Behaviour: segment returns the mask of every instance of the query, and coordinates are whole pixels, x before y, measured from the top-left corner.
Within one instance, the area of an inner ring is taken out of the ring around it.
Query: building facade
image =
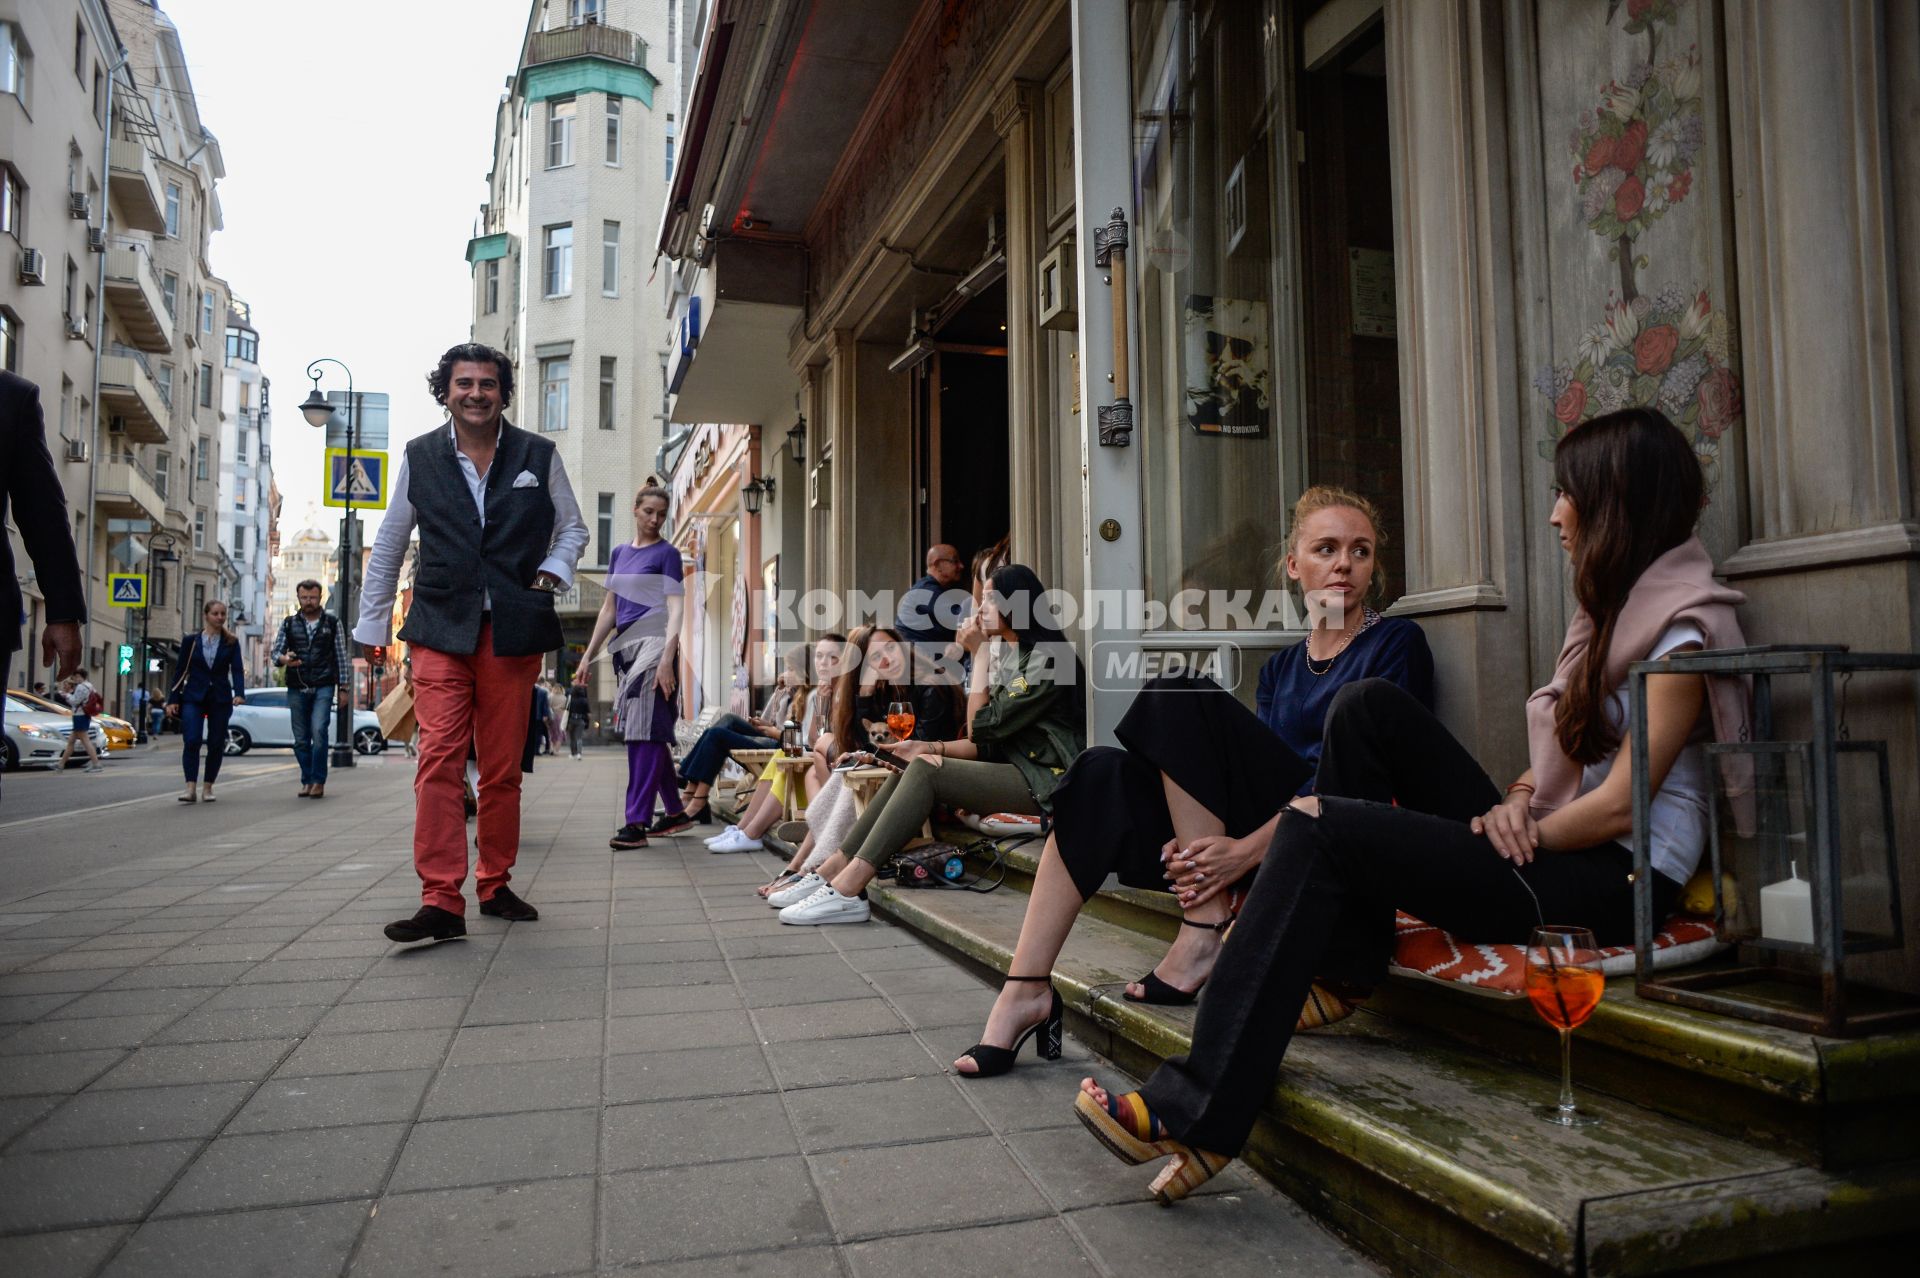
[[[275,517],[271,456],[270,380],[261,373],[258,336],[248,304],[233,298],[225,322],[223,409],[220,424],[217,540],[234,564],[237,579],[232,591],[230,627],[241,637],[248,670],[262,671],[279,619],[269,605]]]
[[[197,627],[201,603],[233,593],[241,574],[217,536],[228,287],[211,270],[209,248],[221,220],[216,186],[224,171],[219,145],[201,121],[177,29],[152,3],[100,4],[0,4],[7,92],[0,99],[0,172],[5,176],[6,231],[18,260],[0,279],[5,366],[40,385],[51,448],[60,467],[90,594],[85,663],[100,675],[110,704],[125,710],[139,660],[122,654],[146,642],[150,661],[166,665],[183,634]],[[108,596],[109,575],[145,573],[146,608],[113,606]],[[43,623],[36,589],[26,580],[30,639]]]
[[[759,427],[758,468],[779,470],[780,516],[793,480],[806,495],[797,580],[834,591],[900,589],[934,540],[972,550],[1008,532],[1014,555],[1066,592],[1134,591],[1161,614],[1078,621],[1093,670],[1093,738],[1104,738],[1131,696],[1126,678],[1103,678],[1102,651],[1232,652],[1247,674],[1301,631],[1242,619],[1181,617],[1181,591],[1265,589],[1293,497],[1310,482],[1346,484],[1383,505],[1393,612],[1419,620],[1435,650],[1441,714],[1496,775],[1516,775],[1526,760],[1522,701],[1549,676],[1572,607],[1564,556],[1547,521],[1554,441],[1595,414],[1635,403],[1660,406],[1692,440],[1712,493],[1700,531],[1728,581],[1746,593],[1749,639],[1911,653],[1920,635],[1919,345],[1920,135],[1899,126],[1920,102],[1920,11],[1912,4],[1751,5],[1736,0],[1534,3],[1434,0],[1343,3],[1009,0],[831,6],[721,0],[709,11],[659,247],[675,264],[675,421],[737,421]],[[1920,730],[1911,683],[1889,678],[1853,698],[1851,732],[1887,741],[1895,777],[1920,770]],[[1860,965],[1877,979],[1920,989],[1920,944]],[[1901,846],[1920,846],[1920,795],[1907,785],[1895,804]],[[1920,907],[1920,876],[1907,858],[1906,917]],[[804,461],[779,444],[804,419]],[[1122,256],[1096,253],[1117,232]]]
[[[510,419],[553,439],[573,481],[591,536],[578,582],[557,600],[569,645],[555,660],[563,678],[584,646],[604,596],[595,569],[604,569],[614,546],[631,538],[633,494],[650,472],[661,438],[667,315],[649,249],[664,200],[675,118],[677,58],[662,55],[679,33],[681,6],[632,0],[536,0],[530,7],[519,59],[497,108],[488,195],[465,254],[473,272],[473,338],[509,353],[518,387]]]
[[[337,547],[332,537],[318,527],[306,527],[282,539],[279,550],[272,558],[271,567],[272,584],[268,600],[268,644],[277,632],[279,621],[298,609],[296,586],[300,581],[313,580],[322,583],[324,598],[332,593],[339,574]]]

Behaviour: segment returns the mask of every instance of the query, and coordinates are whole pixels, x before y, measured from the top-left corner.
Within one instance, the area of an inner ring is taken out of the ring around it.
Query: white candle
[[[1760,892],[1761,916],[1761,934],[1764,939],[1812,944],[1814,940],[1812,909],[1809,883],[1797,877],[1797,863],[1790,863],[1790,878],[1763,887]]]

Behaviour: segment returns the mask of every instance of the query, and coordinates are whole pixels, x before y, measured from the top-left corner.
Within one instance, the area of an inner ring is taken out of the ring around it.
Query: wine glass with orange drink
[[[1525,989],[1535,1011],[1560,1032],[1562,1073],[1561,1089],[1557,1104],[1539,1108],[1543,1119],[1564,1127],[1584,1127],[1596,1124],[1599,1118],[1576,1108],[1571,1085],[1570,1054],[1571,1031],[1586,1021],[1603,996],[1605,982],[1600,952],[1590,931],[1581,927],[1545,926],[1534,928],[1526,952]]]
[[[908,741],[911,737],[916,720],[912,703],[908,701],[893,701],[889,705],[886,717],[887,726],[897,741]]]

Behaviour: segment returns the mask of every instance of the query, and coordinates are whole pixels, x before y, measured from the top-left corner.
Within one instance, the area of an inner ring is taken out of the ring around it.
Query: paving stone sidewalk
[[[749,890],[770,871],[768,857],[708,855],[695,833],[622,854],[606,848],[625,774],[618,756],[544,760],[528,782],[517,890],[542,910],[540,923],[511,925],[470,912],[468,939],[415,950],[388,944],[378,927],[415,909],[409,771],[386,765],[336,777],[318,805],[265,786],[222,796],[250,813],[243,834],[207,835],[184,805],[142,802],[96,815],[149,830],[153,849],[137,863],[0,905],[0,1275],[70,1275],[571,1275],[635,1269],[670,1274],[1166,1274],[1372,1273],[1356,1253],[1236,1167],[1207,1196],[1168,1212],[1142,1199],[1148,1172],[1119,1165],[1081,1130],[1069,1112],[1076,1079],[1103,1066],[1071,1039],[1063,1061],[969,1084],[946,1071],[981,1026],[991,990],[906,932],[884,924],[788,929]]]

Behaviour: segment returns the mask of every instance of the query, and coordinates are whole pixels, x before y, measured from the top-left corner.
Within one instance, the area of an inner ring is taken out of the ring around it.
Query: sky
[[[443,420],[424,379],[446,348],[467,338],[471,322],[471,278],[463,254],[487,186],[496,106],[517,58],[531,0],[161,0],[179,31],[203,124],[219,141],[228,176],[217,187],[226,225],[210,241],[211,268],[253,309],[263,368],[272,383],[272,466],[283,497],[282,539],[315,522],[336,537],[340,511],[321,507],[323,443],[297,410],[312,386],[304,370],[313,359],[332,356],[351,368],[356,391],[385,391],[392,399],[390,452]],[[324,365],[321,389],[345,391],[347,381],[336,365]],[[379,520],[363,515],[369,540]],[[114,12],[132,0],[108,0]]]

